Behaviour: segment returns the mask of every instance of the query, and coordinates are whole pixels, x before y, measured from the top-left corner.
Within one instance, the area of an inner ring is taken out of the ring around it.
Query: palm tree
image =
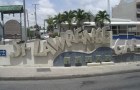
[[[54,30],[54,24],[55,26],[54,19],[51,17],[50,17],[46,20],[48,25],[47,30],[51,32],[55,31]]]
[[[63,21],[64,23],[64,18],[63,17],[64,15],[59,13],[59,14],[54,17],[55,24],[59,26],[59,29],[61,33],[61,25]]]
[[[64,21],[68,23],[69,30],[70,28],[71,30],[72,23],[74,16],[75,16],[73,11],[71,10],[67,12],[66,10],[63,15]]]
[[[110,23],[111,22],[109,17],[109,13],[108,15],[106,11],[99,11],[95,18],[95,21],[96,25],[102,28],[104,27],[106,21]]]
[[[87,13],[83,10],[79,9],[74,11],[77,24],[77,27],[82,27],[84,20],[86,20],[87,16],[88,18],[88,13]]]
[[[83,27],[83,22],[88,20],[90,22],[92,17],[94,16],[89,12],[85,12],[84,10],[79,9],[75,11],[74,10],[76,19],[77,25],[77,27],[81,27],[81,31],[79,31],[80,34],[83,30],[82,25]]]
[[[94,16],[91,12],[87,12],[86,15],[86,20],[90,21],[89,22],[93,21]]]

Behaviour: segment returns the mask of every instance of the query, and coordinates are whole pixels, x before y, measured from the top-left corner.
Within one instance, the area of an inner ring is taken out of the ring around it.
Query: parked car
[[[41,37],[41,39],[45,39],[49,38],[49,35],[47,34],[42,34]]]

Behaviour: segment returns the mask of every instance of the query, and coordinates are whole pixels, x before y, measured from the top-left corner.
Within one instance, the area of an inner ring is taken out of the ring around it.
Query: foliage
[[[63,21],[64,23],[64,18],[63,17],[64,15],[59,13],[57,16],[56,14],[54,18],[54,22],[57,26],[58,23],[60,31],[61,33],[61,25]]]
[[[97,56],[96,57],[96,63],[101,63],[102,62],[100,58],[102,57],[99,55]]]
[[[65,57],[64,60],[64,66],[66,67],[70,67],[71,66],[70,59],[69,57]]]
[[[111,60],[111,56],[105,56],[105,62],[110,62]]]
[[[42,27],[38,25],[38,24],[33,26],[35,27],[33,28],[36,28],[36,30],[40,30],[41,28]]]
[[[109,22],[110,23],[111,22],[109,16],[106,11],[99,11],[95,18],[95,22],[97,26],[98,27],[99,27],[103,28],[105,24],[105,22]]]
[[[93,17],[94,19],[94,15],[90,12],[87,12],[86,15],[86,21],[87,19],[90,23],[92,20]]]
[[[59,27],[61,33],[61,29],[62,25],[61,25],[64,21],[64,23],[68,23],[68,26],[70,30],[72,26],[73,21],[74,23],[74,18],[76,23],[77,23],[77,27],[81,27],[82,26],[84,21],[89,20],[87,21],[91,21],[91,16],[94,16],[89,12],[85,12],[85,11],[81,9],[77,9],[79,10],[75,10],[65,11],[61,14],[60,12],[59,14],[54,16],[55,17],[50,17],[47,19],[44,20],[47,21],[48,25],[48,29],[50,29],[47,31],[52,31],[52,33],[54,28],[57,24]]]
[[[47,28],[48,33],[49,32],[53,32],[54,30],[54,26],[52,25],[48,25]]]
[[[79,56],[75,58],[75,63],[81,63],[81,57]]]
[[[64,22],[67,22],[68,24],[69,29],[71,29],[72,23],[74,16],[75,16],[73,11],[71,10],[69,11],[65,11],[63,14],[63,18]]]
[[[83,22],[87,20],[90,21],[91,21],[91,13],[87,12],[83,11],[85,10],[79,9],[78,10],[74,10],[76,20],[77,24],[77,27],[82,27],[83,26]]]
[[[49,37],[54,38],[57,36],[60,37],[59,33],[56,32],[51,34],[50,33]]]
[[[86,56],[85,58],[85,62],[88,63],[92,63],[92,56]]]
[[[82,66],[81,57],[82,56],[79,56],[75,57],[75,66]]]
[[[29,28],[27,28],[27,37],[31,38],[31,40],[33,36],[34,38],[34,32],[29,30],[31,29]]]
[[[48,32],[53,32],[54,30],[55,23],[53,17],[49,17],[46,21],[47,21],[48,27],[47,28]]]

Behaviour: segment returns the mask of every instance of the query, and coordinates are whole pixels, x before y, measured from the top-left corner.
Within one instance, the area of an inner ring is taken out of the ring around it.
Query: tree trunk
[[[81,24],[80,29],[81,27],[81,31],[78,32],[80,33],[84,31],[84,30]]]
[[[69,31],[71,28],[71,24],[69,24]]]
[[[60,33],[61,31],[61,24],[59,25],[60,27]]]

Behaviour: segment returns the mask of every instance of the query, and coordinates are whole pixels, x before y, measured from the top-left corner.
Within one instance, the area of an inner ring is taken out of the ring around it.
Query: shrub
[[[102,62],[100,58],[101,58],[101,55],[97,55],[96,58],[96,63],[101,63]]]
[[[51,34],[48,36],[54,38],[57,36],[59,37],[60,35],[56,32]]]
[[[70,67],[71,65],[70,61],[70,57],[65,57],[64,60],[64,66],[66,67]]]
[[[21,44],[26,42],[24,40],[22,41],[17,42],[17,44]]]
[[[75,56],[75,65],[77,66],[81,66],[82,65],[81,60],[81,56],[77,56],[76,58]]]
[[[111,56],[105,56],[105,62],[110,62],[111,60]]]
[[[88,63],[92,63],[92,56],[86,56],[85,58],[85,62]]]

